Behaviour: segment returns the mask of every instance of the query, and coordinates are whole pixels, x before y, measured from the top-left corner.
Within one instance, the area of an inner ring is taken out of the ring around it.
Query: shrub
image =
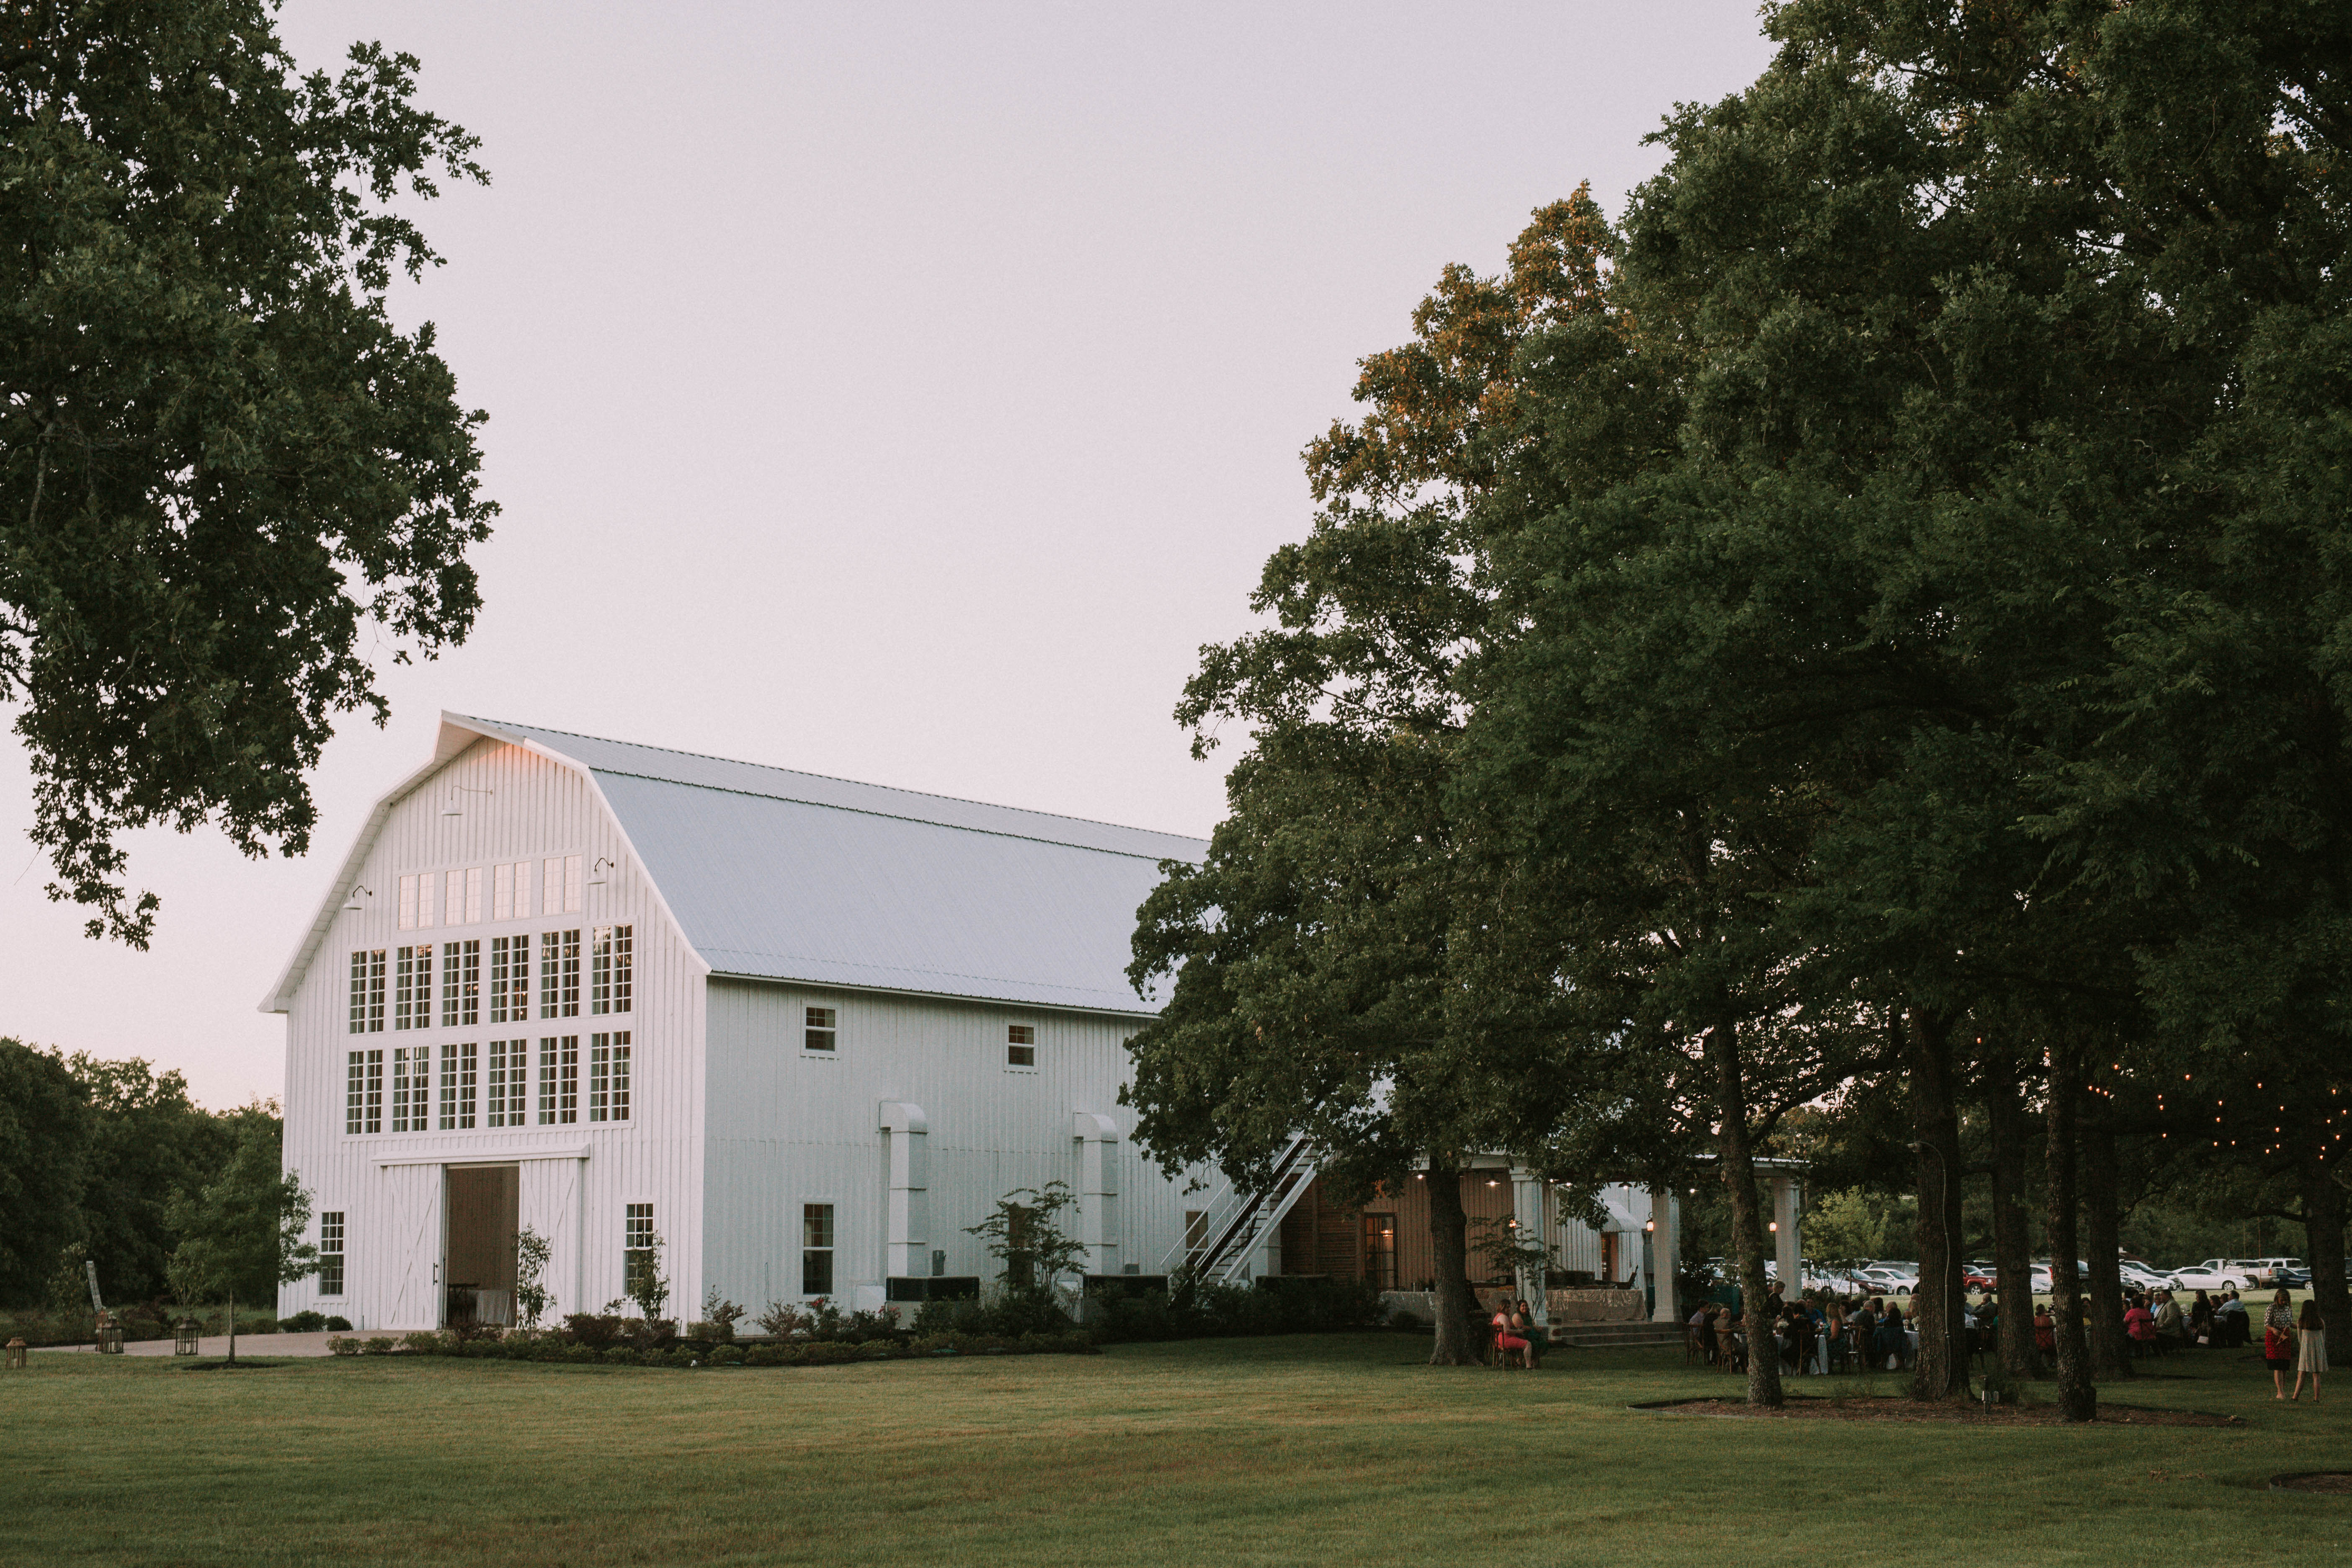
[[[349,1332],[352,1326],[348,1320],[339,1315],[331,1315],[325,1319],[323,1326],[328,1331]]]
[[[562,1332],[575,1345],[602,1349],[616,1342],[624,1332],[625,1321],[616,1315],[575,1313],[565,1316]]]
[[[448,1343],[439,1332],[429,1331],[415,1331],[403,1335],[400,1342],[401,1347],[410,1353],[425,1354],[444,1354]]]
[[[396,1347],[396,1342],[389,1336],[377,1335],[370,1337],[361,1342],[362,1353],[373,1355],[383,1355],[391,1353]]]
[[[315,1310],[305,1310],[280,1321],[279,1327],[287,1332],[316,1332],[329,1328],[329,1321],[324,1315]]]
[[[357,1355],[362,1350],[362,1342],[352,1338],[338,1336],[330,1338],[327,1342],[327,1348],[331,1355],[340,1356]]]

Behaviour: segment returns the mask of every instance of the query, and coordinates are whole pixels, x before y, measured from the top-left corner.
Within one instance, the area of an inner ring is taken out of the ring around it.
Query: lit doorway
[[[518,1164],[446,1166],[446,1238],[443,1315],[444,1326],[512,1325],[514,1319],[520,1184]]]
[[[1391,1214],[1366,1213],[1362,1217],[1363,1258],[1363,1278],[1368,1284],[1380,1290],[1396,1289],[1396,1216]]]

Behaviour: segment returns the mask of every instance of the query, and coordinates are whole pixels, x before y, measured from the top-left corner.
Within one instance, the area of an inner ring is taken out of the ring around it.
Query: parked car
[[[2214,1258],[2174,1271],[2177,1288],[2189,1290],[2246,1289],[2255,1287],[2258,1270],[2253,1260]]]
[[[2177,1291],[2182,1288],[2176,1276],[2126,1263],[2120,1266],[2119,1272],[2126,1288],[2142,1291],[2156,1290]]]
[[[1971,1290],[1985,1290],[1998,1288],[1998,1271],[1996,1267],[1979,1263],[1971,1263],[1964,1267],[1962,1278],[1963,1289]]]
[[[2283,1276],[2288,1274],[2303,1274],[2307,1284],[2308,1269],[2300,1258],[2273,1257],[2253,1260],[2260,1269],[2260,1276],[2255,1282],[2265,1289],[2287,1286],[2288,1282]]]
[[[1917,1275],[1906,1266],[1900,1268],[1888,1264],[1874,1264],[1858,1271],[1868,1289],[1874,1293],[1908,1297],[1916,1289]]]

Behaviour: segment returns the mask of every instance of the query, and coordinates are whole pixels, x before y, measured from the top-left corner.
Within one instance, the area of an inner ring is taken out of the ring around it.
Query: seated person
[[[2137,1354],[2145,1355],[2152,1352],[2156,1336],[2155,1318],[2141,1297],[2128,1298],[2129,1305],[2124,1315],[2124,1327]]]
[[[1899,1308],[1892,1309],[1877,1327],[1872,1340],[1872,1365],[1875,1368],[1897,1369],[1908,1366],[1911,1360],[1911,1347]]]
[[[2166,1343],[2177,1345],[2186,1341],[2186,1324],[2181,1310],[2169,1291],[2158,1292],[2157,1305],[2154,1310],[2154,1331],[2158,1339]]]
[[[2033,1318],[2034,1338],[2037,1348],[2045,1355],[2055,1355],[2056,1348],[2054,1319],[2047,1304],[2037,1307]]]

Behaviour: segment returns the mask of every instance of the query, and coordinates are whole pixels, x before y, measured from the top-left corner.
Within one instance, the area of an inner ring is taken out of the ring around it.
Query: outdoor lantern
[[[198,1353],[200,1327],[191,1316],[182,1320],[175,1325],[174,1355],[194,1355]]]
[[[124,1336],[122,1328],[110,1310],[100,1310],[96,1321],[96,1352],[101,1354],[123,1354]]]
[[[1779,1227],[1776,1220],[1768,1223],[1768,1230],[1776,1233]]]
[[[10,1370],[28,1368],[28,1342],[19,1334],[8,1341],[6,1347],[5,1365]]]

